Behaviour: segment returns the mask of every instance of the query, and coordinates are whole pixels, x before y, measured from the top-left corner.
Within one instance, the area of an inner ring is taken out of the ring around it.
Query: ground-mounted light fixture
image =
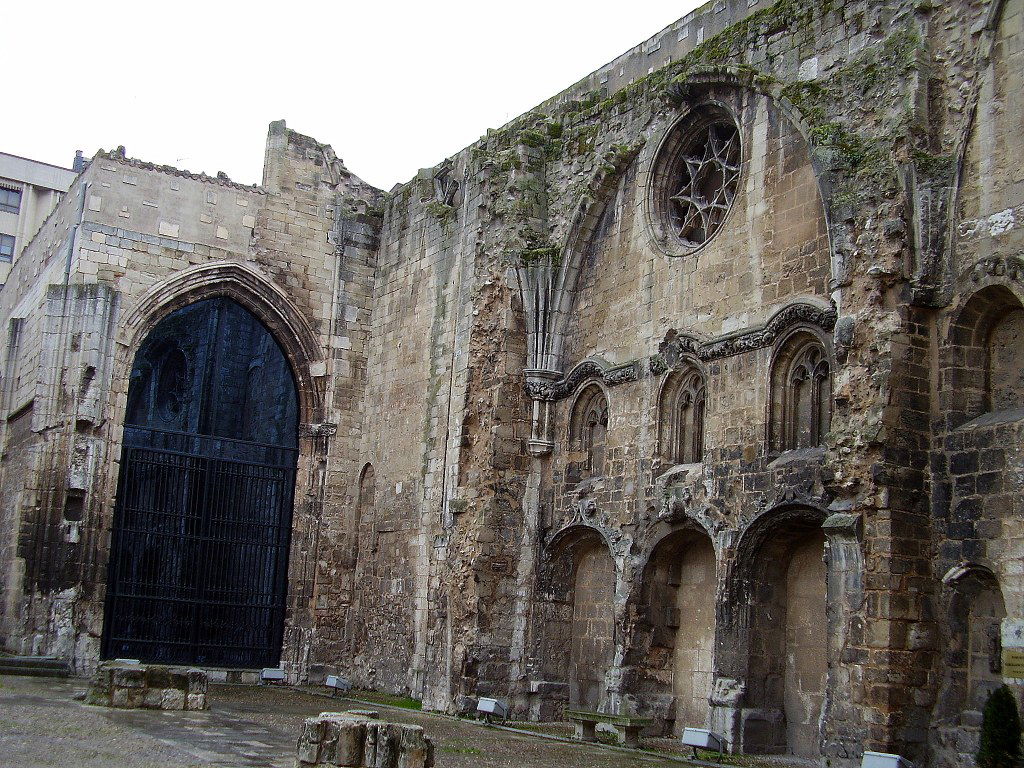
[[[693,755],[696,760],[697,756],[697,748],[713,751],[718,750],[718,760],[721,762],[725,746],[725,741],[723,737],[716,733],[707,729],[691,728],[684,728],[681,738],[681,743],[686,746],[690,746],[693,750]]]
[[[861,768],[914,768],[913,763],[897,754],[883,753],[871,751],[864,751],[862,759]]]
[[[326,687],[330,688],[332,692],[331,695],[336,696],[341,692],[347,692],[351,690],[352,686],[350,682],[346,678],[336,675],[327,675],[325,682]]]
[[[492,718],[499,718],[503,721],[507,719],[507,707],[505,703],[497,699],[484,697],[479,699],[477,705],[477,711],[487,723],[490,723]]]
[[[267,684],[282,683],[286,681],[286,674],[284,670],[279,668],[263,668],[260,673],[259,681],[261,685]]]

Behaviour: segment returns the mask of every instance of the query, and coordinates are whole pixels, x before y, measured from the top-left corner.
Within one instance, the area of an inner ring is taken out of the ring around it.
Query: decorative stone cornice
[[[1005,276],[1016,282],[1024,282],[1024,261],[1014,257],[988,257],[978,261],[970,270],[970,279],[976,283],[987,277],[998,277]]]
[[[795,325],[804,324],[815,326],[826,332],[831,332],[837,320],[837,313],[834,307],[823,308],[817,305],[802,302],[786,306],[773,315],[764,326],[714,340],[702,341],[694,337],[670,331],[659,348],[660,357],[671,367],[675,367],[684,353],[706,362],[752,351],[772,345],[786,331]]]
[[[774,314],[764,326],[711,340],[703,340],[671,330],[659,346],[659,352],[647,358],[610,367],[592,359],[585,360],[573,367],[564,378],[559,379],[556,372],[529,369],[525,371],[527,393],[535,400],[557,400],[567,398],[587,379],[601,380],[610,387],[637,380],[646,375],[659,375],[680,365],[686,356],[706,362],[752,351],[773,345],[788,329],[800,324],[813,326],[827,333],[832,332],[837,320],[836,308],[801,302],[788,305]]]
[[[607,369],[603,373],[603,378],[606,383],[612,386],[636,380],[640,377],[639,367],[637,360],[626,364]]]

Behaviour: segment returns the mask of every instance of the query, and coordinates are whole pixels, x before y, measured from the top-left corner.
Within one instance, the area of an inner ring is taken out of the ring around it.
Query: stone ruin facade
[[[193,665],[232,666],[232,642],[302,682],[342,673],[356,685],[415,696],[429,709],[469,712],[480,695],[506,699],[515,717],[557,719],[565,706],[653,717],[664,734],[692,725],[713,727],[736,752],[790,753],[852,767],[864,749],[899,752],[923,766],[960,766],[973,751],[985,694],[1005,680],[1020,696],[1024,595],[1024,169],[1019,161],[1024,115],[1024,0],[916,2],[715,0],[528,113],[386,194],[359,181],[326,145],[273,122],[262,184],[253,187],[99,152],[13,268],[0,300],[3,339],[0,504],[3,646],[19,652],[64,656],[83,675],[127,648],[156,663],[173,650]],[[201,390],[239,430],[289,425],[280,459],[241,459],[248,473],[204,486],[212,495],[188,502],[192,480],[153,485],[137,457],[177,457],[174,471],[191,472],[242,434],[184,422]],[[197,611],[216,603],[203,589],[243,596],[266,580],[261,620],[191,620],[189,642],[171,648],[158,633],[179,626],[160,589],[185,589]],[[167,520],[187,544],[223,542],[271,508],[282,512],[258,571],[246,565],[244,548],[168,550]],[[238,478],[275,490],[258,503]],[[291,375],[267,379],[271,357]],[[218,324],[215,344],[195,329]],[[156,445],[159,429],[185,437]]]

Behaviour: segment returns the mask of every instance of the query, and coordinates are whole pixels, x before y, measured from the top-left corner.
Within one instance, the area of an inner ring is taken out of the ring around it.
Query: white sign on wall
[[[1024,685],[1024,619],[1016,618],[1004,618],[1001,623],[1002,673],[1006,681]]]

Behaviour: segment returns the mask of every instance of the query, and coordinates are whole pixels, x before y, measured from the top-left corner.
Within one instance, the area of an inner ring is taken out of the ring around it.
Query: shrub
[[[979,748],[976,758],[977,764],[980,768],[1015,768],[1021,754],[1021,722],[1015,698],[1004,684],[990,695],[984,708]]]

